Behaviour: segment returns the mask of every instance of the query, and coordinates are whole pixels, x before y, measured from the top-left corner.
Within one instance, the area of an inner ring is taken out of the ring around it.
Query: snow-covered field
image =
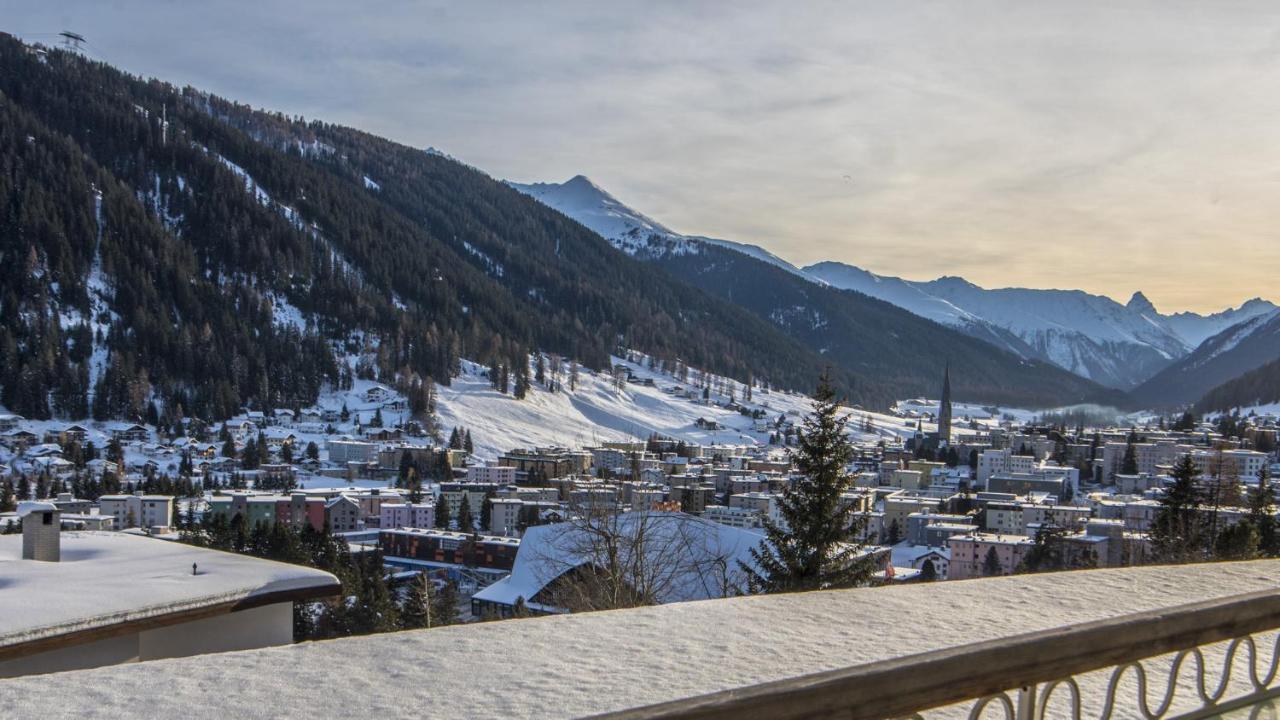
[[[797,423],[811,408],[811,399],[800,394],[754,389],[752,402],[745,402],[742,384],[736,384],[734,392],[737,402],[766,412],[760,421],[724,407],[729,397],[715,393],[705,402],[693,383],[681,383],[670,375],[648,369],[645,364],[615,359],[615,364],[627,366],[640,383],[629,383],[617,390],[610,375],[582,370],[576,390],[570,392],[564,372],[562,390],[553,393],[536,384],[521,401],[492,389],[482,367],[468,362],[449,387],[438,387],[437,416],[446,435],[455,425],[471,430],[477,457],[493,458],[502,452],[518,447],[555,445],[578,448],[607,440],[646,439],[655,432],[675,439],[706,444],[767,444],[771,432],[764,426],[782,415]],[[892,439],[912,433],[901,418],[854,410],[851,425],[858,440]],[[696,424],[698,419],[713,420],[720,429],[709,430]],[[873,432],[862,433],[864,416],[870,418]],[[695,398],[686,398],[685,391],[691,391]]]

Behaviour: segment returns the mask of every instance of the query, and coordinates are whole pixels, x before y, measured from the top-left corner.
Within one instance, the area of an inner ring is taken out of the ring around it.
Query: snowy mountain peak
[[[701,253],[707,245],[718,246],[753,257],[818,283],[823,281],[805,274],[793,265],[758,246],[699,236],[689,236],[674,232],[655,220],[625,205],[586,176],[579,174],[562,183],[539,183],[521,184],[508,181],[509,186],[569,216],[608,240],[617,248],[632,255],[655,257]]]
[[[1136,291],[1132,296],[1125,307],[1140,314],[1156,314],[1156,310],[1154,306],[1146,296],[1140,291]]]
[[[507,181],[509,186],[570,217],[610,241],[617,247],[631,254],[642,253],[653,236],[665,240],[676,235],[659,223],[627,207],[584,175],[576,175],[563,183],[518,183]]]
[[[577,174],[561,185],[567,190],[572,190],[576,192],[585,192],[594,193],[600,196],[611,198],[608,193],[586,176],[581,174]]]

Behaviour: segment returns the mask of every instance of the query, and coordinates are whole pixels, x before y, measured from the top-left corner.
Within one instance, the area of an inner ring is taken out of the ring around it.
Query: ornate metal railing
[[[950,717],[1014,720],[1142,718],[1277,718],[1280,713],[1280,592],[1264,591],[1005,638],[720,692],[602,716],[614,720],[649,720],[659,718],[726,720],[837,718],[844,720]]]

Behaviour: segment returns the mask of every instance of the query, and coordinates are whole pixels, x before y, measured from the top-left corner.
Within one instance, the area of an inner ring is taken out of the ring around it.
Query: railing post
[[[1029,685],[1019,688],[1018,695],[1016,713],[1016,720],[1034,720],[1034,714],[1036,702],[1035,697],[1035,685]]]

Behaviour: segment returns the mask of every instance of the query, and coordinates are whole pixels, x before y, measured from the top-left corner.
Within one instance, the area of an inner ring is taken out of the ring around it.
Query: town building
[[[12,677],[158,659],[290,644],[293,640],[293,602],[332,596],[341,590],[336,577],[322,571],[129,534],[96,532],[57,533],[56,510],[50,503],[23,518],[23,535],[0,535],[0,566],[4,567],[4,591],[0,593],[0,677]],[[28,525],[42,536],[28,538]]]

